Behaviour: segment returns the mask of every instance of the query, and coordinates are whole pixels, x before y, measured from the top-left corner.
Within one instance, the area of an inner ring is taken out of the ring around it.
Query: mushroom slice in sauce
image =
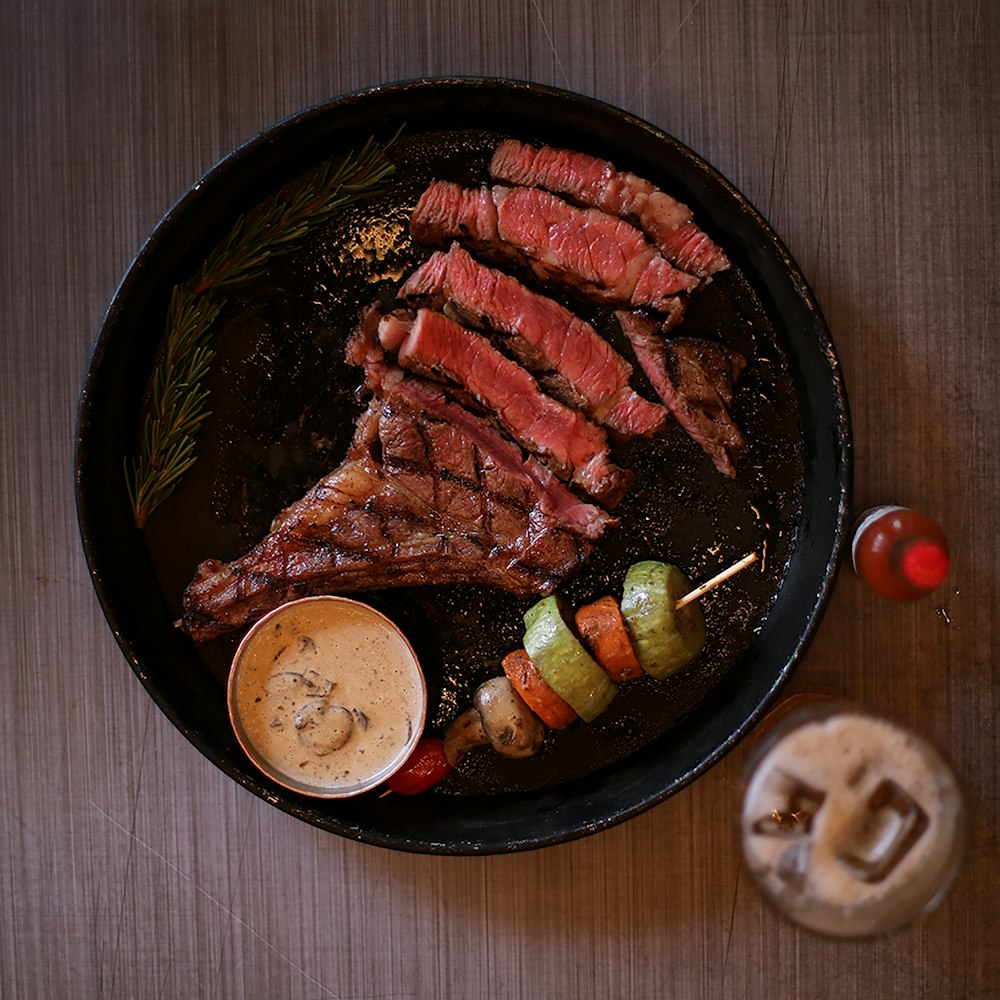
[[[321,699],[329,695],[336,683],[313,670],[308,670],[303,672],[293,671],[281,671],[274,674],[268,679],[265,688],[268,695],[280,697],[284,695],[293,696],[314,696]]]
[[[355,721],[353,713],[342,706],[316,701],[303,706],[295,715],[294,724],[300,744],[319,756],[324,756],[343,747],[349,739],[354,729]]]

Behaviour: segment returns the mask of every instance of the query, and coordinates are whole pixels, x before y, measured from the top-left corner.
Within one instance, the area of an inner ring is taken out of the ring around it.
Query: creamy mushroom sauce
[[[407,756],[423,724],[425,695],[422,677],[410,646],[389,622],[370,609],[348,601],[318,600],[299,601],[266,618],[246,639],[237,655],[231,705],[237,735],[252,759],[276,780],[315,794],[349,794],[382,780]]]

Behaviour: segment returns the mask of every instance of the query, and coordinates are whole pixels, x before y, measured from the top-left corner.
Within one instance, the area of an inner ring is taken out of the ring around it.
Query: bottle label
[[[857,562],[857,553],[859,542],[868,527],[883,516],[892,512],[907,509],[898,505],[882,505],[867,509],[860,515],[855,524],[851,546],[851,557],[853,569],[858,573]]]

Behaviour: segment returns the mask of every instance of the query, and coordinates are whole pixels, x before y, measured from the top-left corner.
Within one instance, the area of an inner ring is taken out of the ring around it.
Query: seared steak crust
[[[619,311],[616,315],[651,383],[677,421],[701,446],[721,473],[731,478],[736,476],[735,462],[746,452],[747,442],[745,436],[730,414],[735,383],[746,366],[746,359],[738,352],[720,343],[701,338],[687,337],[663,338],[658,325],[634,313]]]
[[[367,385],[377,393],[357,423],[355,436],[345,461],[273,520],[268,536],[245,555],[227,563],[212,558],[202,563],[184,593],[181,627],[200,642],[248,625],[284,601],[315,594],[356,592],[419,585],[473,584],[495,586],[523,596],[547,594],[581,568],[611,519],[605,512],[573,496],[549,472],[495,432],[488,423],[445,398],[439,389],[383,363],[370,345],[370,322],[351,345],[351,360],[365,367]]]
[[[547,594],[581,567],[592,549],[590,541],[542,512],[528,482],[516,479],[450,424],[401,404],[375,400],[361,419],[350,457],[277,518],[268,536],[247,554],[229,563],[204,561],[184,593],[182,627],[199,642],[247,625],[284,601],[320,593],[347,593],[415,585],[481,584],[499,587],[519,595]]]

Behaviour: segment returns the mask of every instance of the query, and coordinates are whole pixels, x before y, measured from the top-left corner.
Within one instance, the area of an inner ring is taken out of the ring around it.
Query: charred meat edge
[[[696,337],[664,337],[661,324],[631,312],[618,311],[615,315],[634,348],[637,358],[651,383],[677,421],[710,457],[718,471],[733,479],[736,474],[736,463],[747,451],[747,439],[728,411],[733,403],[734,385],[746,366],[746,359],[738,352],[718,342]]]

